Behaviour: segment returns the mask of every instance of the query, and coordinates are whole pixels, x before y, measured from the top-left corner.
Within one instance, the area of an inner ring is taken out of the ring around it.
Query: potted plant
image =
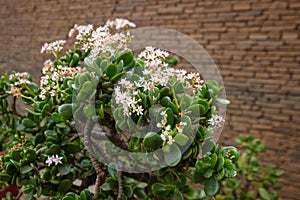
[[[214,81],[202,80],[199,74],[171,67],[178,62],[166,52],[152,47],[147,47],[137,56],[127,47],[132,38],[129,29],[136,27],[133,23],[123,19],[117,19],[95,29],[92,25],[84,26],[75,25],[68,35],[75,35],[76,41],[75,48],[60,56],[65,40],[59,40],[52,43],[45,43],[40,52],[53,54],[55,58],[44,63],[40,85],[33,83],[27,73],[2,74],[0,89],[2,127],[7,131],[0,133],[9,135],[5,143],[6,153],[0,157],[0,184],[18,184],[28,199],[35,199],[45,195],[55,199],[205,199],[218,193],[221,180],[235,176],[238,153],[234,147],[221,147],[212,140],[212,134],[224,121],[218,110],[217,102],[228,102],[219,98],[222,88]],[[24,113],[20,114],[15,107],[16,98],[22,100],[27,106]],[[204,184],[202,188],[197,189],[189,186],[190,182]],[[12,102],[11,110],[7,111],[7,102]],[[94,186],[94,191],[89,190],[90,186]]]

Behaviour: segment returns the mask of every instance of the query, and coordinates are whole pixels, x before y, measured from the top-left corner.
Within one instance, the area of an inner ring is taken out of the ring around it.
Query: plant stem
[[[84,143],[88,154],[91,160],[96,173],[97,174],[95,186],[95,194],[93,198],[93,200],[98,200],[100,191],[100,187],[103,180],[104,182],[104,179],[106,175],[106,173],[102,171],[101,167],[98,161],[95,157],[90,147],[90,139],[89,134],[91,131],[91,124],[92,124],[90,119],[88,119],[88,120],[85,127],[84,128]]]
[[[17,111],[16,106],[16,101],[17,99],[14,95],[13,100],[11,105],[13,114],[14,114],[19,117],[20,117],[20,115]]]
[[[121,166],[118,170],[118,195],[117,200],[121,200],[122,198],[123,189],[122,184],[122,169]]]

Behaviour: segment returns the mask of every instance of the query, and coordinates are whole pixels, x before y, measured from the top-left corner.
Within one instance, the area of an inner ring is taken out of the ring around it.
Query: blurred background
[[[300,129],[300,0],[294,0],[279,1],[275,0],[217,1],[191,0],[153,0],[149,1],[141,0],[92,0],[88,1],[72,0],[30,0],[26,1],[18,0],[0,0],[0,69],[10,71],[28,71],[33,75],[34,81],[38,84],[43,62],[52,56],[40,54],[40,48],[44,43],[59,39],[67,39],[67,32],[76,24],[92,24],[96,27],[104,24],[107,20],[119,17],[128,19],[136,23],[137,27],[145,27],[152,26],[172,29],[186,34],[201,44],[205,48],[217,65],[223,77],[227,95],[231,103],[227,108],[226,124],[219,142],[228,145],[235,145],[234,139],[240,134],[251,134],[261,139],[267,146],[267,150],[260,158],[263,162],[271,164],[285,171],[281,181],[283,187],[279,193],[286,199],[298,199],[300,187],[300,139],[299,135]]]

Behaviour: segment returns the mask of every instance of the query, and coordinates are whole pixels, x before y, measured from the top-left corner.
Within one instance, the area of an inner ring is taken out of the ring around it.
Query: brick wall
[[[232,101],[227,110],[226,126],[222,136],[222,143],[233,144],[234,137],[241,133],[250,133],[261,138],[267,144],[268,150],[263,158],[264,162],[274,164],[285,171],[282,182],[285,186],[280,193],[287,199],[297,199],[300,187],[300,147],[299,143],[300,117],[300,2],[291,0],[284,1],[272,0],[223,1],[183,0],[154,0],[150,1],[140,0],[131,1],[125,0],[92,0],[87,2],[78,0],[31,0],[27,1],[15,0],[0,0],[0,36],[1,40],[0,51],[0,68],[7,70],[29,71],[34,75],[36,82],[43,61],[49,57],[39,54],[41,45],[46,41],[52,41],[56,39],[66,39],[68,30],[75,24],[87,24],[102,25],[108,18],[122,17],[127,18],[135,22],[138,27],[151,26],[170,28],[185,33],[202,44],[217,64],[223,76],[228,98]]]

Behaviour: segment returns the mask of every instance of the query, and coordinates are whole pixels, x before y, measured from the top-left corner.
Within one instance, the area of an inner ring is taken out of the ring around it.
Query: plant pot
[[[16,184],[12,184],[14,185],[10,185],[6,187],[0,187],[0,199],[7,196],[5,195],[9,192],[13,195],[11,196],[15,196],[15,197],[19,194],[19,190]],[[5,153],[5,151],[0,151],[0,156],[3,156]]]

